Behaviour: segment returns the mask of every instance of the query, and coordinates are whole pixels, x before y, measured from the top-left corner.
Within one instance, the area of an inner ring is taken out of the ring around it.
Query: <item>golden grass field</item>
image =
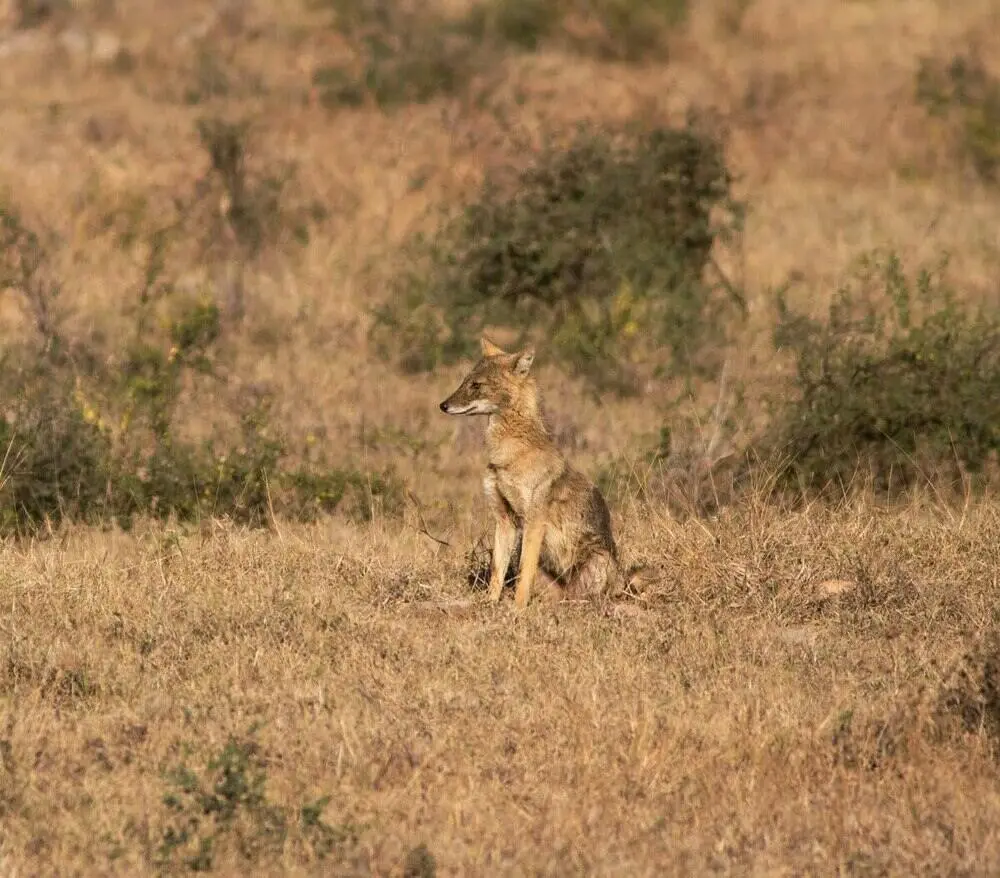
[[[205,113],[254,119],[256,163],[295,162],[297,186],[330,212],[304,248],[267,252],[248,277],[246,322],[226,343],[231,382],[272,391],[276,421],[323,444],[333,462],[396,466],[413,497],[402,520],[281,522],[256,532],[209,520],[196,527],[143,522],[130,532],[75,526],[0,546],[0,875],[132,875],[181,870],[223,818],[202,813],[175,771],[185,765],[207,790],[215,777],[207,766],[233,739],[249,761],[234,780],[265,774],[264,801],[230,786],[216,792],[237,808],[212,847],[215,874],[408,875],[989,875],[1000,873],[1000,618],[1000,501],[987,497],[949,506],[931,490],[889,510],[867,497],[784,512],[767,503],[767,484],[711,519],[679,518],[638,498],[622,498],[612,511],[625,556],[657,571],[641,600],[606,611],[588,604],[489,606],[468,586],[466,554],[485,530],[480,425],[443,417],[437,405],[457,384],[463,367],[404,377],[373,354],[365,330],[404,239],[427,224],[430,209],[473,192],[488,167],[509,157],[513,142],[586,119],[681,121],[688,107],[711,108],[729,127],[728,158],[750,210],[741,247],[719,257],[747,291],[751,320],[731,359],[751,401],[782,378],[784,365],[770,347],[771,289],[790,278],[796,304],[821,311],[859,251],[892,246],[909,265],[951,254],[950,277],[973,301],[995,302],[1000,274],[1000,197],[955,160],[943,131],[913,100],[917,60],[974,51],[1000,75],[1000,7],[992,0],[815,0],[704,0],[670,37],[669,61],[629,65],[602,62],[552,46],[505,59],[485,103],[453,98],[394,109],[322,107],[309,84],[313,68],[345,49],[322,10],[295,2],[80,2],[28,31],[13,28],[18,2],[0,3],[0,184],[31,220],[56,230],[67,327],[80,338],[113,338],[142,271],[142,257],[118,244],[106,218],[130,215],[141,238],[173,193],[188,191],[207,168],[193,125]],[[581,470],[637,454],[664,419],[666,387],[627,400],[597,399],[546,363],[539,350],[540,379],[552,418]],[[229,70],[230,93],[192,105],[183,96],[207,51]],[[114,34],[133,59],[125,72],[79,48],[65,33]],[[166,831],[201,819],[170,865],[157,865]],[[192,258],[179,282],[194,288],[220,282],[218,267]],[[186,399],[191,432],[215,429],[211,399]],[[10,339],[27,329],[10,297],[0,299],[0,330]],[[285,814],[286,834],[268,835],[269,806]],[[300,809],[328,796],[318,829]]]

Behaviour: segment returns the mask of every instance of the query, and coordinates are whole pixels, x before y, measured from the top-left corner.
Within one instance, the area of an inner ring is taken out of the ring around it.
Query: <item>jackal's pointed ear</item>
[[[503,355],[505,352],[483,335],[481,338],[481,345],[483,356],[489,357]]]
[[[520,377],[524,377],[528,375],[534,360],[535,354],[534,348],[528,348],[518,354],[514,355],[516,358],[514,364],[514,374]]]

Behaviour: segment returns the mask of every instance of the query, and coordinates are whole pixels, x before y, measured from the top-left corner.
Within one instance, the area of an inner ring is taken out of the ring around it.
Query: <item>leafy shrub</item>
[[[347,853],[356,844],[357,835],[352,826],[332,826],[322,819],[328,797],[299,807],[298,827],[292,819],[293,810],[270,800],[266,788],[267,764],[255,739],[253,727],[247,736],[230,738],[222,749],[208,760],[204,771],[196,772],[183,763],[165,773],[168,789],[163,799],[167,817],[154,863],[161,868],[202,872],[213,870],[220,852],[229,853],[246,865],[278,857],[291,833],[296,832],[320,859],[337,852]]]
[[[690,125],[616,135],[600,129],[581,129],[568,146],[546,145],[510,187],[488,178],[477,198],[428,244],[417,243],[413,261],[390,302],[375,312],[374,337],[384,353],[403,350],[402,367],[415,372],[471,353],[477,335],[485,325],[504,325],[546,337],[546,348],[598,386],[626,390],[636,381],[632,365],[643,356],[665,366],[660,350],[666,348],[676,369],[690,372],[715,366],[714,345],[724,336],[727,318],[741,312],[739,295],[721,295],[705,278],[715,241],[738,227],[742,208],[730,197],[730,179],[719,140]]]
[[[687,18],[688,0],[588,0],[578,0],[568,5],[578,14],[594,19],[598,25],[598,33],[583,39],[571,39],[572,44],[580,53],[596,55],[605,60],[633,63],[661,57],[665,54],[665,34],[682,23]]]
[[[0,290],[9,290],[17,294],[21,309],[34,327],[49,356],[58,357],[64,353],[61,349],[63,342],[57,324],[59,320],[54,308],[61,291],[61,283],[49,273],[50,255],[54,235],[39,234],[27,224],[15,206],[0,200]]]
[[[401,514],[403,506],[402,485],[390,470],[383,473],[363,472],[355,470],[329,469],[317,472],[303,468],[285,474],[282,483],[290,490],[285,505],[297,520],[310,521],[341,508],[353,521],[370,521],[379,513],[392,516]]]
[[[426,845],[422,843],[409,851],[404,862],[403,871],[403,878],[436,878],[436,860]]]
[[[987,630],[973,639],[965,653],[956,660],[943,678],[936,694],[935,719],[940,731],[944,731],[957,720],[964,732],[985,734],[995,753],[1000,745],[1000,636],[995,628]]]
[[[796,361],[795,400],[778,402],[771,450],[786,456],[782,481],[810,490],[845,490],[859,469],[869,469],[875,490],[896,493],[934,475],[952,482],[968,477],[977,483],[993,478],[1000,439],[1000,317],[958,302],[943,276],[944,265],[908,277],[895,255],[869,254],[835,298],[824,321],[793,312],[779,296],[779,323],[774,337],[777,347],[791,352]]]
[[[207,297],[179,297],[161,277],[164,268],[163,239],[153,244],[138,304],[133,310],[134,328],[113,360],[117,369],[102,365],[108,359],[64,340],[51,303],[59,282],[47,276],[48,251],[12,208],[0,209],[0,282],[21,293],[19,300],[33,322],[41,343],[10,346],[0,361],[0,394],[6,402],[0,414],[0,533],[31,533],[47,523],[68,519],[91,522],[115,521],[127,527],[137,515],[195,520],[207,515],[225,516],[254,527],[268,524],[277,513],[309,521],[337,509],[360,521],[401,512],[403,486],[391,470],[376,474],[328,467],[321,458],[289,465],[289,440],[271,429],[266,398],[230,404],[240,423],[239,434],[196,445],[179,438],[178,405],[187,387],[218,378],[216,348],[223,332],[218,306]]]
[[[186,104],[195,105],[214,98],[224,98],[231,95],[232,87],[231,79],[216,49],[205,44],[196,51],[193,82],[185,91],[184,97]]]
[[[361,104],[369,94],[381,108],[406,103],[424,103],[441,94],[452,94],[465,86],[477,68],[476,46],[466,22],[446,18],[416,4],[382,2],[378,0],[330,0],[326,5],[334,12],[334,26],[349,39],[356,51],[355,63],[344,66],[324,66],[314,71],[313,84],[319,89],[321,101],[328,106]]]
[[[110,439],[92,410],[74,404],[72,385],[65,379],[37,371],[22,378],[19,389],[10,395],[7,409],[0,419],[0,443],[3,460],[0,470],[0,531],[7,533],[26,527],[37,527],[62,518],[88,519],[104,515],[107,503],[107,489],[112,475],[110,467]],[[17,385],[8,380],[3,390]]]
[[[473,8],[472,16],[479,10],[484,20],[484,33],[492,32],[500,43],[512,46],[525,51],[534,51],[553,32],[563,14],[560,4],[551,0],[496,0],[496,2]]]
[[[958,149],[971,163],[979,177],[986,182],[1000,183],[1000,80],[989,74],[978,59],[957,54],[947,66],[927,58],[922,60],[917,75],[917,98],[933,115],[953,122]]]
[[[463,92],[476,76],[498,65],[508,50],[533,51],[548,42],[559,42],[575,51],[616,61],[637,62],[662,53],[664,33],[684,19],[687,9],[686,0],[656,0],[652,3],[639,0],[482,0],[471,5],[463,16],[447,16],[416,3],[387,3],[380,0],[320,0],[319,4],[333,11],[334,27],[349,40],[357,55],[352,63],[321,66],[314,71],[313,80],[321,102],[328,107],[361,105],[369,95],[383,109],[406,103],[423,103],[435,98]],[[569,16],[594,25],[577,34],[560,27]]]
[[[245,265],[262,255],[269,246],[288,238],[300,244],[309,243],[310,225],[326,217],[325,207],[317,201],[290,203],[289,188],[296,174],[293,164],[252,162],[253,130],[247,121],[234,122],[218,117],[207,117],[198,120],[196,125],[199,141],[210,162],[209,173],[199,183],[191,203],[182,205],[182,212],[189,224],[197,209],[207,214],[200,236],[204,256],[227,261],[235,269],[227,292],[226,311],[235,321],[241,320],[245,311],[244,282]]]
[[[112,427],[116,419],[102,414],[87,395],[74,388],[68,375],[53,368],[25,377],[6,370],[1,381],[11,401],[0,422],[0,534],[30,533],[49,522],[72,520],[98,523],[112,520],[127,528],[136,516],[171,517],[187,522],[209,516],[225,516],[249,526],[266,526],[275,514],[309,522],[336,510],[359,522],[402,513],[403,486],[393,471],[371,472],[327,467],[321,463],[288,467],[286,440],[271,433],[264,413],[244,413],[241,440],[231,444],[212,442],[196,445],[176,439],[172,408],[161,409],[162,399],[156,394],[150,395],[157,415],[137,417],[118,430]],[[150,439],[144,424],[152,423],[159,432]],[[177,390],[170,384],[166,393],[173,396]]]
[[[52,18],[58,13],[64,13],[72,9],[71,3],[67,0],[17,0],[12,4],[16,26],[20,29],[29,29],[41,26]]]
[[[253,168],[248,164],[252,141],[250,124],[244,121],[232,122],[216,117],[198,119],[196,126],[200,142],[210,160],[211,174],[220,186],[224,208],[216,217],[248,258],[258,256],[267,244],[277,240],[284,231],[291,229],[295,238],[303,238],[302,226],[307,218],[315,218],[315,209],[290,208],[283,201],[286,189],[294,174],[294,169],[288,164],[278,166],[272,171]],[[222,229],[216,229],[215,240],[225,236]]]

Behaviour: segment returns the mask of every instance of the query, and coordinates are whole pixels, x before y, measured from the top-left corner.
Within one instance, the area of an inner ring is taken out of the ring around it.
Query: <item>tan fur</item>
[[[537,385],[529,371],[535,354],[531,349],[510,355],[483,337],[483,356],[457,389],[440,407],[448,414],[488,415],[486,442],[489,460],[483,488],[496,521],[489,593],[492,602],[500,598],[506,571],[520,531],[522,541],[515,602],[519,609],[526,606],[539,569],[561,589],[564,596],[595,596],[622,589],[623,581],[606,502],[595,485],[571,465],[553,443],[541,414]]]

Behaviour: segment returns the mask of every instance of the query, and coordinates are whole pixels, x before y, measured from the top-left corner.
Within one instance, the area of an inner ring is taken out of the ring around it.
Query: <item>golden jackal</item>
[[[613,535],[608,507],[598,488],[569,464],[552,440],[541,415],[537,385],[530,372],[534,357],[533,349],[508,354],[483,337],[481,359],[458,387],[439,407],[450,415],[488,415],[486,438],[489,460],[484,483],[486,498],[496,518],[489,592],[490,601],[498,601],[519,529],[521,533],[521,553],[515,600],[518,609],[527,606],[533,581],[539,568],[570,593],[602,594],[620,589],[623,579]]]

